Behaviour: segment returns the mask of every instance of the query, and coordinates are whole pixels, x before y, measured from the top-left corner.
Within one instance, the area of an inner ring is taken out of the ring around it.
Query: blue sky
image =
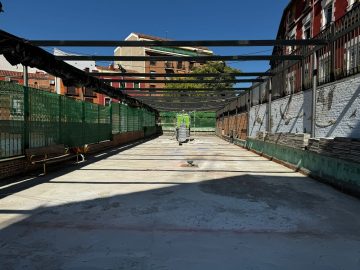
[[[34,0],[30,1],[20,0],[1,0],[5,13],[0,13],[0,25],[2,29],[16,35],[29,39],[59,39],[122,40],[131,32],[140,32],[180,40],[213,39],[275,39],[282,13],[289,0],[224,0],[220,1],[192,0],[154,0],[150,1],[144,0],[71,0]],[[271,54],[271,48],[265,47],[254,47],[250,48],[212,48],[215,53],[225,55],[254,53]],[[241,62],[229,64],[245,71],[265,71],[268,67],[268,62]],[[114,48],[65,48],[69,51],[88,54],[101,55],[112,55]]]

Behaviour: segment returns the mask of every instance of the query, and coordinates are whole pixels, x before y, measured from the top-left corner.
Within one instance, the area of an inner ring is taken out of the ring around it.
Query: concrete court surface
[[[161,137],[122,151],[114,150],[98,155],[97,159],[78,166],[51,172],[45,177],[34,178],[0,188],[0,269],[199,269],[293,269],[354,269],[360,270],[360,201],[264,158],[214,137],[199,138],[180,147],[171,137]],[[196,164],[193,168],[185,166],[190,159]]]

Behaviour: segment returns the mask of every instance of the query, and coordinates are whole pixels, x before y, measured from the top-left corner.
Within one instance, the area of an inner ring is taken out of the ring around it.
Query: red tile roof
[[[0,77],[5,77],[22,78],[23,76],[23,72],[12,71],[6,70],[0,70]],[[45,73],[41,73],[37,72],[39,73],[29,73],[29,79],[41,79],[54,80],[55,78],[55,77],[49,74]]]

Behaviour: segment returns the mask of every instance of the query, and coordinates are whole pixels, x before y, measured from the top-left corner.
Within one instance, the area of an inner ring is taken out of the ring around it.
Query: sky
[[[132,32],[139,32],[179,40],[219,40],[234,39],[238,40],[255,39],[275,39],[282,13],[289,0],[180,0],[125,0],[61,0],[1,0],[5,13],[0,13],[0,28],[15,35],[28,39],[101,40],[123,40]],[[272,48],[267,47],[229,48],[218,48],[211,48],[216,54],[223,55],[260,54],[271,54]],[[265,71],[269,68],[268,61],[262,62],[232,62],[228,64],[245,72],[258,71]],[[93,55],[113,55],[113,48],[59,48],[71,52]]]

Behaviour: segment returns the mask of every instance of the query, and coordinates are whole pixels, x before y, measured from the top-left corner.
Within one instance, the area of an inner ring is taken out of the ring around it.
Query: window
[[[150,79],[156,79],[156,77],[151,75],[150,74]],[[151,74],[155,74],[157,72],[152,70],[150,72]]]
[[[296,38],[296,27],[295,27],[290,31],[289,31],[288,35],[286,36],[288,36],[288,40],[295,40]],[[297,48],[294,46],[290,46],[286,48],[288,48],[288,54],[290,54]]]
[[[326,5],[327,4],[323,9],[323,20],[322,24],[323,28],[327,27],[333,20],[333,12],[334,10],[333,5],[333,1],[326,1]]]
[[[22,100],[17,99],[13,99],[12,102],[12,114],[15,115],[22,115],[23,109],[23,107]]]
[[[183,62],[182,61],[178,61],[177,65],[177,69],[183,69]]]
[[[134,85],[134,89],[139,90],[140,90],[140,83],[139,82],[135,82]]]
[[[360,65],[360,54],[359,37],[355,37],[357,38],[353,39],[346,44],[345,45],[345,54],[346,68],[349,73],[353,73],[357,71],[355,69],[359,67]]]
[[[107,97],[105,97],[104,104],[106,106],[110,106],[111,102],[111,98]]]
[[[69,86],[71,87],[67,87],[67,94],[70,95],[76,95],[77,93],[76,92],[76,88],[73,86]]]
[[[286,93],[284,94],[291,94],[295,92],[295,72],[293,71],[291,72],[290,72],[285,76],[287,77],[286,82]]]
[[[303,30],[303,39],[310,39],[311,37],[311,21],[308,21],[305,25],[304,23]]]
[[[319,83],[323,83],[329,81],[330,73],[330,67],[331,63],[329,55],[329,53],[325,53],[324,55],[320,56],[319,61]]]
[[[189,70],[192,70],[194,67],[194,62],[190,62],[189,65]]]
[[[304,73],[303,84],[306,90],[307,89],[311,87],[312,76],[312,73],[310,71],[310,64],[308,61],[306,64],[305,62],[304,69]]]
[[[156,66],[156,61],[152,60],[150,62],[150,66]]]

